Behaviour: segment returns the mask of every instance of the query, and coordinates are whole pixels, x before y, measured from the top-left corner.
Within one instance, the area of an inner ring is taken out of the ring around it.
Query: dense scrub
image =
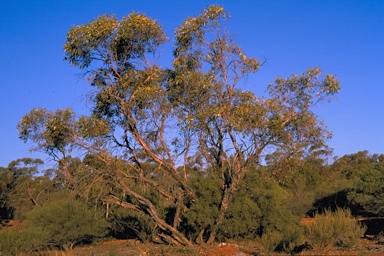
[[[376,155],[358,153],[354,155],[345,156],[328,165],[321,161],[316,161],[309,165],[308,160],[303,160],[297,167],[297,171],[284,175],[285,180],[278,179],[269,172],[268,168],[255,168],[245,176],[218,232],[217,240],[222,242],[241,241],[254,241],[260,250],[267,252],[277,251],[292,252],[304,244],[319,252],[323,252],[335,247],[348,248],[355,245],[366,229],[356,222],[356,213],[360,216],[380,216],[379,205],[362,201],[356,209],[356,194],[368,193],[366,199],[372,194],[372,189],[367,191],[363,190],[373,180],[364,175],[373,168],[383,173],[382,162]],[[147,216],[134,211],[130,212],[112,204],[107,207],[92,200],[85,201],[77,191],[58,177],[47,171],[47,176],[29,176],[27,161],[17,161],[19,165],[12,163],[11,168],[4,168],[2,174],[20,173],[21,168],[26,176],[17,176],[26,184],[30,184],[27,191],[46,196],[36,205],[19,207],[20,203],[12,201],[15,197],[9,196],[6,203],[13,206],[9,211],[18,212],[17,216],[24,216],[23,226],[18,228],[1,228],[0,233],[0,250],[3,255],[13,255],[17,252],[30,252],[49,249],[70,249],[74,246],[90,243],[97,237],[137,239],[143,242],[163,243],[161,237],[156,231],[155,222]],[[220,183],[208,176],[200,175],[190,179],[190,185],[197,190],[197,202],[181,215],[180,229],[191,241],[203,242],[209,232],[220,201]],[[345,194],[342,201],[325,200],[320,208],[312,208],[314,203],[320,200],[313,195],[322,195],[326,198],[338,192],[335,188],[335,184],[346,184],[338,188]],[[16,199],[22,202],[31,196],[25,191],[26,186],[14,186],[7,191],[3,190],[3,195],[15,193],[25,197]],[[174,223],[171,217],[176,209],[163,202],[158,206],[168,223]],[[316,210],[314,224],[299,225],[299,219],[311,210]],[[337,207],[351,207],[355,216],[348,210],[342,210]],[[293,184],[300,182],[300,188],[290,185],[289,181]],[[155,192],[152,201],[159,200]],[[337,178],[330,183],[330,175]],[[296,196],[297,201],[292,204],[292,198]],[[31,186],[39,183],[47,186]],[[2,218],[4,226],[7,219]],[[298,189],[302,190],[298,198]],[[325,202],[337,203],[331,205]],[[304,167],[308,168],[306,173]]]

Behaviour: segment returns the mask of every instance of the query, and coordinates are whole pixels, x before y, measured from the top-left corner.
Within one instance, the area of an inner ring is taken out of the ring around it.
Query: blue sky
[[[314,110],[324,120],[334,135],[328,144],[333,148],[336,157],[366,149],[372,153],[384,153],[384,1],[378,0],[325,0],[321,1],[303,0],[269,1],[264,0],[178,1],[144,0],[140,1],[126,0],[81,1],[75,0],[56,1],[40,0],[20,0],[18,1],[0,1],[0,109],[0,166],[7,166],[10,161],[24,157],[39,157],[47,161],[46,155],[30,154],[28,149],[32,146],[19,140],[16,126],[20,119],[34,107],[44,107],[53,111],[60,108],[70,107],[81,113],[86,113],[86,93],[89,88],[86,81],[78,77],[80,71],[63,61],[64,53],[63,48],[68,30],[75,25],[85,24],[103,14],[114,14],[119,18],[128,15],[133,11],[143,13],[157,20],[164,28],[170,39],[169,45],[164,49],[162,65],[166,66],[170,64],[174,30],[186,17],[196,15],[209,4],[220,4],[232,15],[228,29],[235,35],[236,41],[243,49],[246,54],[267,61],[258,73],[250,78],[249,87],[257,93],[263,92],[268,84],[278,76],[284,77],[304,72],[308,67],[320,66],[325,73],[334,73],[341,82],[342,89],[336,100],[330,104],[323,104]]]

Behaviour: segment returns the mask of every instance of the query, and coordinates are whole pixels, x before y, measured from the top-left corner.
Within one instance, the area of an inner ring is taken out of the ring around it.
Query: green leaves
[[[289,78],[285,79],[281,78],[277,78],[274,84],[269,85],[268,90],[271,96],[276,98],[285,108],[289,108],[300,111],[310,109],[308,108],[326,99],[330,100],[333,95],[337,93],[340,89],[338,80],[333,75],[327,74],[322,80],[322,74],[320,68],[310,68],[305,73],[298,75],[293,75]]]
[[[101,17],[87,25],[73,27],[67,34],[67,41],[64,46],[65,54],[66,54],[65,59],[69,61],[73,66],[77,66],[81,69],[86,68],[97,58],[103,56],[110,46],[110,39],[115,32],[118,23],[115,17],[111,16],[101,16]]]
[[[153,20],[144,15],[140,14],[133,13],[122,20],[119,25],[116,35],[112,42],[111,49],[116,54],[119,61],[124,60],[131,58],[143,58],[145,53],[151,53],[155,52],[157,48],[167,40],[167,38],[164,33],[161,27]]]
[[[46,130],[43,136],[47,143],[48,148],[51,150],[57,149],[63,151],[66,145],[72,140],[73,126],[73,114],[72,110],[68,109],[62,110],[57,110],[53,116],[49,119],[45,125]]]
[[[164,43],[167,39],[161,27],[153,20],[141,14],[132,13],[119,22],[114,16],[102,16],[86,25],[78,26],[73,27],[67,34],[67,41],[64,46],[65,54],[65,60],[69,61],[71,65],[76,66],[82,69],[89,67],[93,62],[97,62],[102,65],[110,65],[114,64],[116,69],[126,69],[127,65],[132,59],[143,58],[145,53],[154,53],[159,46]]]
[[[51,112],[45,109],[33,109],[30,113],[24,116],[19,123],[17,127],[21,139],[25,141],[30,140],[37,144],[38,148],[34,148],[31,150],[44,149],[49,154],[54,153],[56,151],[64,152],[66,146],[70,143],[73,138],[72,136],[73,132],[73,119],[74,115],[71,109],[58,110],[54,113]]]
[[[96,115],[89,117],[82,116],[78,120],[71,109],[58,110],[53,113],[45,109],[33,109],[30,113],[24,116],[18,125],[19,134],[21,139],[25,141],[30,140],[38,145],[31,150],[42,150],[53,156],[57,157],[56,153],[61,152],[64,156],[69,147],[77,146],[76,139],[81,138],[90,140],[102,137],[108,134],[112,128],[108,121],[97,117]]]
[[[175,58],[183,55],[196,44],[203,44],[205,40],[204,37],[206,33],[210,29],[214,29],[220,26],[220,18],[229,18],[229,15],[225,13],[224,8],[220,6],[211,5],[206,9],[201,14],[196,17],[191,17],[186,19],[184,23],[176,30],[175,34],[176,36],[177,46],[174,52]]]
[[[79,130],[79,135],[84,138],[87,139],[93,139],[99,137],[105,136],[105,135],[109,134],[112,128],[110,124],[109,124],[107,120],[98,118],[94,115],[90,117],[83,116],[78,119],[77,124],[77,126]]]
[[[326,128],[324,123],[312,112],[312,108],[321,102],[332,99],[333,95],[339,91],[339,83],[335,77],[331,75],[327,75],[323,76],[319,68],[310,68],[305,73],[298,75],[292,75],[287,79],[277,78],[274,84],[269,85],[268,90],[270,97],[266,103],[270,117],[268,123],[268,131],[274,136],[285,151],[292,152],[297,152],[302,151],[299,156],[317,150],[327,149],[325,143],[332,135]]]
[[[258,99],[252,92],[240,91],[236,91],[235,103],[231,110],[231,126],[238,132],[246,134],[251,134],[261,128],[262,130],[261,124],[266,123],[267,114],[267,110],[265,107],[265,99]]]

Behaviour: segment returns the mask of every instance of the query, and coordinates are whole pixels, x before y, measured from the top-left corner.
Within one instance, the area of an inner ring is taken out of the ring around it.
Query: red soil
[[[253,255],[248,253],[243,250],[238,246],[234,244],[226,244],[222,243],[224,244],[220,244],[218,248],[212,248],[200,253],[200,255],[209,256],[227,256],[231,255],[244,256]]]

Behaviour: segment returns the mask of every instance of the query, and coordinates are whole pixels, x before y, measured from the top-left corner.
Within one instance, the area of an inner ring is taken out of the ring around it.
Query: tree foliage
[[[188,245],[192,244],[182,223],[186,218],[195,231],[194,238],[209,243],[213,242],[228,218],[244,177],[258,165],[266,164],[276,173],[284,173],[284,163],[291,163],[315,152],[321,154],[327,151],[326,142],[330,135],[325,126],[312,111],[312,107],[325,100],[330,100],[339,89],[339,83],[333,75],[322,75],[320,68],[311,68],[303,73],[286,78],[279,78],[267,88],[268,97],[260,97],[244,89],[245,78],[257,71],[261,65],[259,61],[246,55],[226,30],[225,24],[230,17],[221,6],[210,6],[199,15],[187,19],[176,29],[172,68],[164,69],[155,63],[167,38],[162,28],[157,22],[142,14],[133,13],[119,21],[114,16],[102,16],[89,24],[73,27],[68,33],[64,48],[66,61],[84,71],[92,87],[92,114],[88,116],[77,116],[70,108],[53,112],[45,109],[34,109],[22,118],[18,126],[21,140],[34,142],[35,149],[45,151],[57,161],[59,173],[70,187],[86,198],[107,206],[111,204],[119,206],[133,213],[147,216],[155,223],[155,235],[167,243]],[[207,205],[204,200],[214,194]],[[251,199],[244,197],[244,203]]]

